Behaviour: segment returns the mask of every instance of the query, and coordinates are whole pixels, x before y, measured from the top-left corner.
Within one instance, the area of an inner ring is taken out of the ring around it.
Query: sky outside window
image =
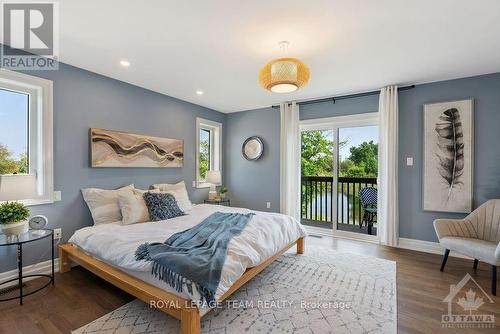
[[[12,154],[12,158],[19,159],[21,154],[27,152],[28,146],[28,95],[26,94],[0,89],[0,144],[6,145]]]
[[[3,89],[0,89],[0,175],[17,174],[25,174],[29,172],[28,163],[28,144],[29,122],[28,118],[29,114],[29,95],[24,93],[20,93]]]

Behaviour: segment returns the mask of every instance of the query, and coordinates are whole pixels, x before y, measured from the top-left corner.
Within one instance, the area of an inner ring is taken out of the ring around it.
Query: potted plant
[[[0,205],[0,224],[2,228],[2,232],[8,236],[13,235],[17,235],[28,232],[28,219],[30,212],[28,208],[24,204],[17,202],[5,202]]]
[[[227,194],[228,190],[225,186],[222,186],[219,188],[220,198],[223,199],[226,197],[226,192]]]

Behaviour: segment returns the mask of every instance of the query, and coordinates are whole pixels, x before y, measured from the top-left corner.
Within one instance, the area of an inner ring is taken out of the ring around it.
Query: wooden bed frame
[[[143,301],[155,307],[181,321],[181,334],[200,334],[200,313],[198,308],[192,305],[190,300],[183,298],[147,283],[87,254],[71,244],[67,243],[59,246],[59,270],[62,274],[71,270],[71,260],[105,280]],[[224,300],[267,267],[275,260],[293,246],[297,244],[297,254],[303,254],[305,249],[305,242],[304,238],[301,238],[291,243],[276,254],[256,267],[247,269],[243,275],[235,282],[233,286],[218,299],[219,302]]]

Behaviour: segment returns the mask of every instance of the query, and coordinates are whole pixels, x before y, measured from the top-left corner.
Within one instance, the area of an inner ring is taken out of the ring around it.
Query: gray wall
[[[400,237],[424,240],[437,241],[432,224],[433,219],[444,217],[460,218],[465,215],[428,212],[422,212],[422,173],[423,145],[422,131],[423,127],[423,103],[461,99],[472,97],[475,101],[474,114],[475,129],[473,195],[475,207],[492,198],[500,198],[500,73],[421,85],[414,89],[400,93],[400,116],[399,181],[400,205]],[[416,164],[412,167],[406,167],[406,156],[413,156]]]
[[[300,106],[300,119],[303,120],[336,116],[341,116],[364,113],[377,112],[378,110],[378,96],[374,95],[372,96],[367,96],[354,99],[348,99],[336,101],[335,103],[331,102],[327,102]]]
[[[442,217],[459,218],[465,215],[430,212],[422,211],[422,136],[423,104],[428,102],[461,99],[471,97],[475,98],[475,155],[474,178],[474,202],[476,206],[491,198],[500,198],[500,123],[500,73],[420,85],[414,89],[400,92],[399,96],[400,116],[399,179],[400,201],[400,237],[431,241],[437,241],[432,225],[434,219]],[[237,205],[261,210],[266,198],[273,198],[279,201],[279,152],[273,152],[273,158],[252,163],[251,178],[237,172],[244,163],[240,157],[233,156],[226,161],[226,169],[231,172],[228,185],[234,195],[238,198]],[[227,115],[228,127],[237,124],[239,130],[232,129],[227,138],[227,149],[232,145],[231,155],[237,153],[245,136],[261,132],[265,141],[279,151],[279,113],[275,108],[243,112]],[[301,120],[378,111],[378,95],[360,98],[324,103],[301,106],[300,113]],[[414,167],[407,167],[405,159],[410,156],[414,157]],[[273,211],[279,211],[279,205],[273,205]]]
[[[30,207],[32,214],[42,214],[48,216],[50,228],[62,227],[63,231],[63,241],[67,240],[75,230],[92,224],[90,213],[80,193],[82,187],[99,187],[111,189],[133,183],[138,187],[145,188],[154,183],[185,180],[193,202],[201,202],[207,195],[207,190],[194,190],[191,185],[195,177],[195,117],[201,117],[223,123],[225,128],[225,115],[221,113],[83,70],[60,63],[60,69],[55,71],[26,72],[29,74],[53,80],[54,84],[54,162],[55,190],[62,190],[62,201],[49,205],[34,206]],[[96,127],[128,131],[156,136],[178,138],[184,139],[185,161],[184,168],[89,168],[89,127]],[[25,247],[25,265],[48,259],[50,254],[46,240]],[[9,250],[0,250],[0,272],[15,268],[15,250],[12,246]]]

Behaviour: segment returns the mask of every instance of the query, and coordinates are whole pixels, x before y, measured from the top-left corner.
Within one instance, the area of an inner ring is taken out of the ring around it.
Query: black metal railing
[[[359,198],[359,192],[362,187],[377,187],[377,179],[372,177],[338,177],[337,191],[334,195],[333,186],[333,177],[323,176],[302,176],[301,181],[301,218],[304,223],[312,222],[315,223],[320,222],[329,223],[333,222],[333,214],[334,200],[337,200],[337,211],[336,215],[337,223],[346,224],[359,224],[363,214],[363,210]]]

